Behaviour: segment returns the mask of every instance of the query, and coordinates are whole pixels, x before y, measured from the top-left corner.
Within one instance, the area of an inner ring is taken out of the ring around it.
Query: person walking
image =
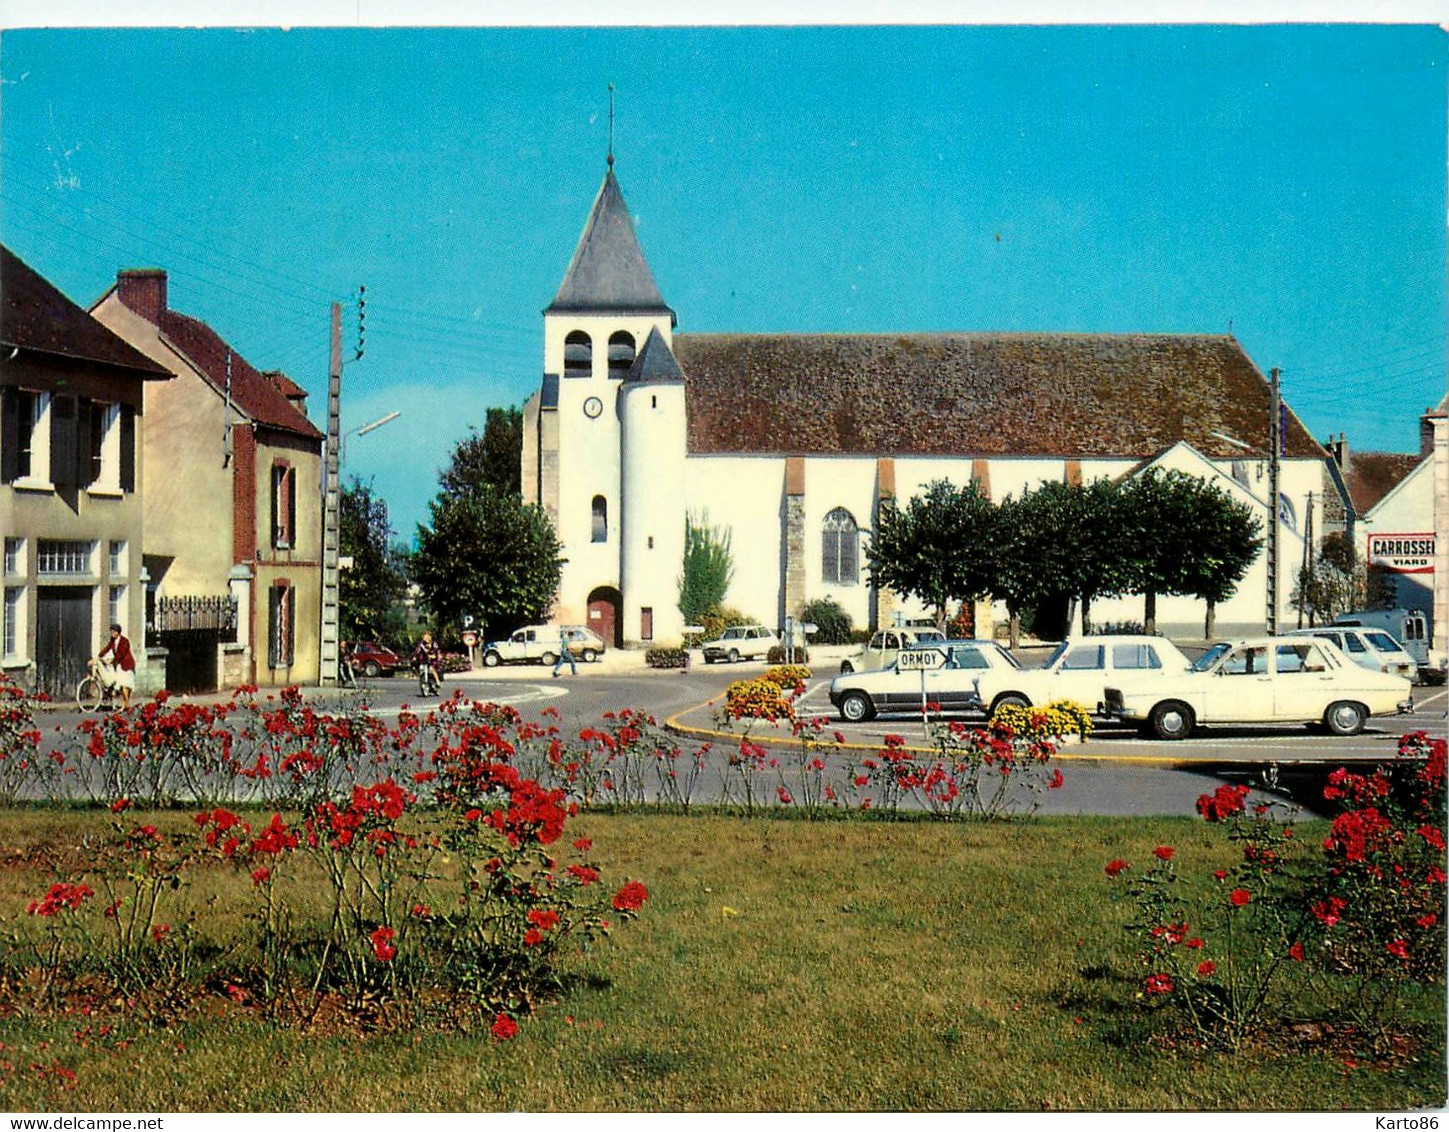
[[[566,630],[560,626],[559,635],[559,646],[558,655],[552,672],[553,678],[558,678],[563,664],[567,662],[573,675],[577,676],[577,665],[572,653]]]
[[[110,629],[110,638],[99,654],[98,659],[104,661],[108,655],[115,671],[115,685],[120,691],[123,711],[129,710],[131,695],[134,688],[136,663],[129,640],[123,635],[120,624],[111,624]]]

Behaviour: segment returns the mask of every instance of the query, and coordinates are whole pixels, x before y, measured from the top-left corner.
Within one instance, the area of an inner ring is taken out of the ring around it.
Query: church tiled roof
[[[1184,439],[1206,456],[1241,457],[1245,451],[1213,434],[1222,434],[1266,452],[1271,402],[1269,383],[1232,336],[1142,334],[988,333],[925,333],[896,335],[676,335],[673,351],[685,373],[690,453],[746,453],[1115,457],[1144,458]],[[1289,457],[1326,457],[1326,452],[1289,411],[1284,450]]]
[[[630,313],[669,313],[673,321],[673,312],[664,302],[638,243],[632,220],[611,167],[599,190],[568,269],[555,297],[545,313],[569,312]]]

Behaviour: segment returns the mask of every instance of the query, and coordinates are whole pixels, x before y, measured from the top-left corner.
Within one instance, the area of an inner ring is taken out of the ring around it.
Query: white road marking
[[[477,694],[465,695],[465,702],[474,701],[508,706],[560,698],[568,695],[569,691],[565,686],[523,685],[520,694],[499,697]],[[406,710],[413,714],[422,716],[436,709],[440,701],[425,700],[408,704]],[[379,717],[397,717],[405,708],[400,705],[395,707],[370,709],[369,714]],[[501,687],[495,683],[493,687]]]

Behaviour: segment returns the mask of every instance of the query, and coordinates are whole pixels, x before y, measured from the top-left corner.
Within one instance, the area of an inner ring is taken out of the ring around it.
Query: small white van
[[[1419,681],[1419,666],[1417,660],[1392,636],[1382,629],[1336,624],[1290,631],[1285,636],[1314,636],[1329,639],[1354,662],[1368,669],[1404,676],[1414,682]]]

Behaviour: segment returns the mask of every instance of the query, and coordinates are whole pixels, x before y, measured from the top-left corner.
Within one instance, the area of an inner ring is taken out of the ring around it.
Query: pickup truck
[[[502,664],[519,663],[539,663],[552,666],[557,660],[559,653],[560,631],[559,626],[535,625],[519,629],[506,639],[488,642],[484,645],[483,662],[486,667],[496,667]],[[588,663],[596,660],[605,647],[600,638],[589,630],[579,627],[564,627],[568,635],[570,652]]]

